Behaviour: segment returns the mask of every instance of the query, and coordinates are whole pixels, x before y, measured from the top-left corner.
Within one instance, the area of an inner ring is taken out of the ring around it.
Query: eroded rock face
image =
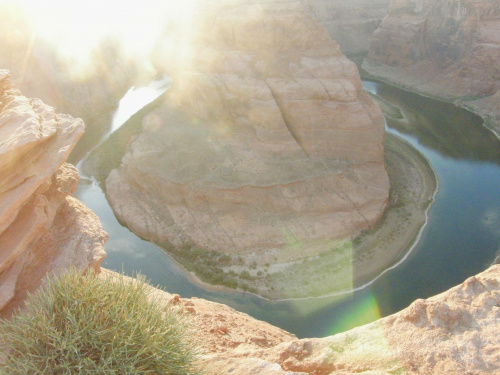
[[[164,67],[174,81],[167,103],[146,117],[141,134],[132,141],[119,169],[113,170],[106,181],[107,196],[117,216],[134,231],[144,237],[176,246],[191,245],[228,254],[236,254],[260,264],[284,262],[309,256],[331,249],[333,240],[349,238],[370,227],[379,220],[387,203],[389,183],[383,160],[384,122],[380,109],[363,90],[356,66],[346,58],[324,28],[305,14],[299,2],[254,2],[232,1],[204,9],[190,34],[193,54],[177,57],[182,64],[173,64],[171,54],[165,54]]]
[[[493,265],[488,270],[441,294],[425,300],[419,299],[400,312],[367,325],[329,337],[297,340],[283,332],[272,328],[267,331],[265,323],[253,320],[226,307],[220,308],[218,304],[196,299],[190,300],[167,295],[163,297],[180,307],[188,314],[190,322],[201,337],[206,354],[204,363],[212,374],[311,374],[423,374],[427,375],[464,374],[497,374],[500,370],[500,344],[498,340],[500,325],[500,265]],[[234,343],[234,336],[242,338]]]
[[[83,269],[89,266],[98,269],[105,256],[103,245],[107,237],[95,215],[70,195],[75,191],[78,183],[78,174],[75,167],[64,163],[72,149],[85,130],[83,122],[66,115],[58,114],[39,99],[29,99],[21,95],[19,91],[10,88],[8,71],[0,70],[0,194],[0,310],[9,310],[21,302],[27,291],[31,291],[40,285],[41,280],[47,272],[60,272],[71,266]]]
[[[391,5],[388,15],[374,34],[369,54],[369,58],[362,67],[373,74],[420,91],[448,99],[458,99],[462,102],[492,96],[500,90],[500,6],[500,0],[482,1],[468,0],[438,1],[422,0],[395,0]],[[493,112],[487,108],[489,103],[476,102],[471,105],[481,114]]]
[[[302,0],[305,9],[317,18],[319,22],[325,26],[334,40],[338,43],[345,54],[368,53],[372,35],[379,26],[382,20],[387,13],[390,2],[389,0],[364,0],[360,1],[328,0]]]

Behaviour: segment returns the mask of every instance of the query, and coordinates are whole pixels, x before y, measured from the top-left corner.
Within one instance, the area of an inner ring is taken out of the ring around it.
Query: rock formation
[[[392,82],[429,94],[451,100],[457,100],[461,103],[473,101],[469,106],[481,114],[490,116],[493,121],[498,121],[499,105],[496,99],[496,108],[492,110],[490,100],[482,101],[476,100],[494,96],[500,89],[500,5],[500,1],[448,0],[427,1],[423,0],[396,0],[391,3],[388,15],[374,34],[368,59],[363,66],[370,73]],[[496,130],[499,134],[500,126],[497,122]]]
[[[339,44],[343,53],[348,55],[368,52],[372,35],[379,26],[382,20],[385,16],[389,7],[390,0],[359,0],[355,1],[333,0],[302,0],[304,6],[307,11],[316,17],[318,21],[326,27],[329,32],[331,37]]]
[[[105,256],[103,248],[107,235],[102,229],[98,218],[70,194],[75,191],[78,183],[78,173],[72,165],[64,163],[69,154],[84,131],[84,125],[81,120],[57,113],[38,99],[29,99],[10,87],[8,71],[0,70],[0,182],[0,310],[9,311],[20,303],[28,292],[38,287],[47,272],[61,272],[72,266],[82,269],[92,267],[97,270]]]
[[[190,35],[191,46],[184,55],[165,53],[162,67],[174,80],[167,102],[143,121],[142,132],[131,142],[119,168],[112,171],[106,181],[107,196],[118,218],[136,233],[151,240],[176,247],[194,247],[231,255],[232,260],[243,259],[245,270],[249,264],[259,265],[291,262],[336,248],[342,240],[349,239],[370,228],[381,218],[388,200],[389,182],[384,166],[384,121],[380,109],[363,90],[356,65],[346,58],[324,28],[304,12],[299,2],[261,1],[252,2],[233,1],[204,8]]]
[[[283,374],[346,375],[355,374],[378,375],[401,374],[444,375],[467,374],[482,375],[500,373],[500,344],[498,337],[500,326],[500,265],[493,265],[488,270],[441,294],[425,300],[419,299],[400,312],[364,326],[336,335],[323,338],[297,339],[293,336],[266,323],[255,320],[226,306],[196,298],[186,299],[157,290],[155,295],[166,300],[186,313],[205,352],[203,363],[210,374],[257,375]]]

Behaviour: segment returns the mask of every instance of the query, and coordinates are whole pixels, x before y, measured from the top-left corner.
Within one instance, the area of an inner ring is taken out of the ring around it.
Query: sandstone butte
[[[166,53],[158,58],[158,66],[173,78],[174,83],[164,104],[144,118],[141,132],[129,145],[119,167],[110,172],[105,184],[107,197],[117,217],[137,234],[150,240],[176,247],[190,246],[226,254],[249,264],[282,264],[318,254],[336,247],[336,240],[351,239],[379,221],[388,202],[389,180],[384,164],[384,119],[379,107],[363,89],[356,65],[344,56],[325,28],[304,12],[300,2],[232,1],[219,3],[213,9],[209,1],[188,34],[178,38],[182,43],[189,42],[190,48],[173,49],[187,53]]]
[[[186,299],[151,287],[151,296],[170,303],[185,313],[203,351],[203,366],[209,374],[256,375],[325,375],[329,374],[348,375],[358,374],[373,375],[415,374],[428,375],[476,375],[500,373],[500,265],[496,264],[485,271],[468,279],[462,284],[429,299],[418,299],[402,311],[369,324],[330,337],[299,339],[287,332],[220,304],[196,298]],[[101,277],[114,277],[109,271],[104,271]]]
[[[99,219],[80,202],[70,195],[76,190],[79,178],[76,168],[64,162],[84,131],[83,121],[58,113],[38,99],[29,99],[21,95],[19,91],[10,87],[8,70],[0,70],[0,295],[0,311],[6,315],[25,298],[27,292],[35,290],[48,272],[60,273],[72,266],[82,270],[91,267],[97,270],[106,255],[102,247],[108,236],[102,229]]]
[[[391,82],[428,94],[456,102],[473,110],[485,118],[487,126],[500,135],[500,47],[500,0],[483,1],[471,0],[447,0],[425,1],[396,0],[391,3],[388,14],[373,35],[369,55],[362,67],[371,74]]]

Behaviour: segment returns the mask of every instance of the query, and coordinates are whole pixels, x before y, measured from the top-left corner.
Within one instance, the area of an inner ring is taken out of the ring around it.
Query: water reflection
[[[482,123],[482,119],[478,116],[453,104],[432,99],[417,94],[374,82],[365,81],[363,85],[374,97],[379,103],[384,112],[388,126],[404,134],[410,135],[425,147],[437,151],[442,155],[457,159],[468,160],[489,161],[500,165],[500,150],[498,138],[490,131],[482,126],[473,126]]]
[[[126,121],[140,109],[160,96],[167,88],[171,82],[171,78],[166,76],[161,79],[153,82],[147,86],[130,88],[120,101],[117,109],[112,118],[111,127],[110,131],[102,138],[104,138],[121,127]]]

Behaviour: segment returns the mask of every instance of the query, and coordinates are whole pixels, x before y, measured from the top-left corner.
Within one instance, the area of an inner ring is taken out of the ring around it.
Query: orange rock
[[[412,375],[448,375],[465,374],[486,375],[500,373],[500,346],[498,340],[498,333],[500,329],[500,265],[493,265],[487,270],[439,295],[426,299],[419,299],[402,311],[372,323],[330,337],[301,339],[267,323],[255,319],[224,305],[196,298],[185,300],[192,302],[199,313],[195,315],[188,314],[189,323],[204,352],[203,363],[209,374],[258,375],[289,374],[344,375],[362,374],[373,375],[405,374]],[[168,301],[172,299],[171,294],[151,287],[151,296]],[[104,270],[102,278],[111,271]]]
[[[262,348],[240,346],[232,350],[211,354],[207,359],[208,367],[214,362],[214,375],[220,368],[231,368],[231,373],[236,375],[245,374],[249,361],[261,360],[262,366],[261,370],[254,370],[254,374],[269,374],[293,372],[312,374],[392,374],[397,373],[434,375],[471,374],[481,375],[500,373],[500,346],[498,340],[498,333],[500,329],[500,265],[494,265],[484,272],[441,294],[426,300],[418,300],[400,312],[370,324],[331,337],[296,340],[287,340],[283,343]],[[280,366],[273,368],[272,363]]]

